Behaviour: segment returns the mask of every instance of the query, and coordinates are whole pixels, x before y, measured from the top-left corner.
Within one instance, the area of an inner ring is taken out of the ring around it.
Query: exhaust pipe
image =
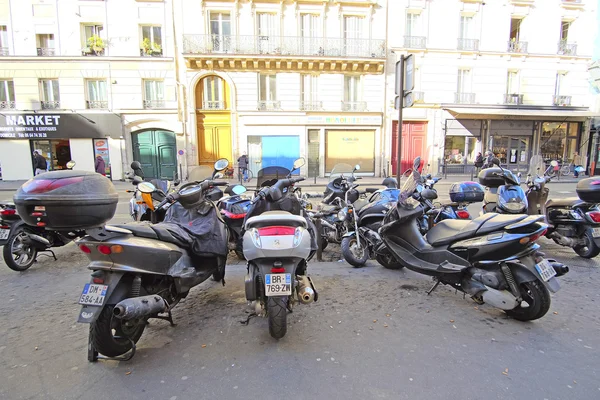
[[[562,276],[569,272],[569,267],[561,263],[554,261],[552,261],[551,264],[555,271],[557,277]]]
[[[167,302],[160,295],[149,295],[140,297],[130,298],[123,300],[116,305],[113,310],[113,315],[120,319],[127,320],[146,317],[158,313],[165,312],[168,308]]]
[[[298,280],[297,293],[299,302],[303,304],[307,304],[312,303],[315,299],[315,292],[312,287],[309,280],[305,275],[301,276],[297,276]]]

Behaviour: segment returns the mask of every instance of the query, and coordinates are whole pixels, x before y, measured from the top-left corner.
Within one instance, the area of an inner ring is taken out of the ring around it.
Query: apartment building
[[[1,0],[0,7],[0,157],[3,180],[27,179],[33,175],[32,152],[38,149],[47,160],[49,170],[63,169],[71,158],[77,163],[75,169],[94,170],[94,159],[99,154],[105,159],[108,176],[120,180],[133,159],[141,161],[149,177],[172,178],[178,165],[177,148],[185,148],[181,124],[178,120],[174,60],[172,5],[170,1],[100,0]]]
[[[241,154],[248,154],[251,171],[255,174],[262,168],[273,165],[291,166],[296,157],[306,157],[307,163],[300,174],[324,176],[338,163],[360,164],[362,173],[380,175],[382,167],[385,76],[384,71],[387,52],[386,38],[386,2],[366,0],[319,0],[273,1],[267,0],[211,1],[181,0],[181,24],[177,26],[181,33],[182,71],[187,87],[188,122],[186,134],[190,141],[187,158],[189,163],[210,164],[220,157],[236,160]]]
[[[470,173],[477,153],[490,149],[500,158],[502,165],[516,171],[527,171],[531,157],[538,154],[548,162],[554,159],[568,163],[576,153],[588,155],[593,147],[589,137],[589,120],[595,113],[588,108],[595,102],[588,81],[587,69],[593,52],[594,31],[598,2],[589,0],[398,0],[389,2],[388,41],[394,55],[387,60],[387,74],[385,139],[387,160],[396,166],[397,111],[393,110],[394,88],[393,83],[394,65],[400,54],[414,54],[416,71],[415,106],[404,110],[403,136],[404,140],[402,159],[408,164],[415,155],[426,157],[431,172]]]

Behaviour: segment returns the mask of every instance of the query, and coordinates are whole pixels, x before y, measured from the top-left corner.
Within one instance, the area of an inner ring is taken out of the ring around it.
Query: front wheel
[[[561,168],[560,172],[561,176],[569,176],[571,174],[571,170],[569,165],[568,165],[561,167]]]
[[[276,339],[280,339],[285,336],[287,329],[287,308],[288,296],[273,296],[268,298],[267,303],[267,308],[269,331],[271,336]]]
[[[382,254],[377,254],[376,257],[377,262],[379,262],[383,267],[387,269],[396,270],[404,268],[404,265],[399,262],[389,250],[384,250],[386,251]]]
[[[341,246],[342,254],[345,260],[350,264],[355,267],[360,267],[364,266],[368,259],[369,255],[367,250],[364,245],[359,245],[356,236],[349,237],[342,238]]]
[[[3,248],[3,257],[5,262],[9,268],[15,271],[24,271],[31,267],[35,262],[38,250],[30,245],[26,244],[28,233],[23,227],[19,227],[12,235],[6,244]]]
[[[519,321],[529,321],[541,318],[547,313],[550,307],[551,299],[549,292],[542,282],[536,280],[531,282],[526,282],[519,285],[520,290],[523,302],[527,303],[527,306],[523,307],[523,303],[513,310],[506,310],[506,314]]]
[[[146,326],[146,319],[142,320],[136,323],[128,323],[113,316],[114,305],[106,305],[96,320],[90,325],[90,341],[97,352],[109,357],[116,357],[127,353],[132,347],[130,339],[136,344],[139,340]]]
[[[574,251],[581,257],[589,259],[596,257],[600,252],[600,247],[595,243],[593,235],[593,229],[586,229],[582,238],[586,244],[574,247]]]

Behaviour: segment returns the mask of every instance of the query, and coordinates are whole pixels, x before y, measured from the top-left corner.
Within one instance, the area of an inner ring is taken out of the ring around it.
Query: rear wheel
[[[584,233],[583,238],[585,244],[581,246],[574,247],[574,251],[581,257],[589,259],[597,256],[600,252],[600,247],[595,243],[593,235],[593,229],[587,229]]]
[[[364,266],[367,260],[369,255],[366,247],[362,244],[359,246],[356,236],[352,236],[343,238],[341,245],[342,254],[345,260],[350,264],[355,267],[360,267]]]
[[[28,233],[26,229],[20,226],[12,235],[6,244],[3,248],[3,257],[5,262],[9,268],[15,271],[25,271],[34,264],[37,254],[37,249],[25,243]]]
[[[549,292],[542,282],[536,280],[531,282],[526,282],[519,285],[520,290],[523,301],[528,304],[524,308],[523,304],[512,310],[506,310],[506,314],[517,320],[524,321],[529,321],[541,318],[547,313],[550,307],[551,300]]]
[[[114,305],[106,305],[96,320],[90,325],[90,339],[91,343],[97,352],[109,357],[116,357],[127,353],[132,347],[130,339],[136,344],[139,340],[146,326],[146,319],[141,320],[136,323],[128,323],[113,316]],[[123,339],[116,339],[120,337]]]
[[[284,337],[287,331],[287,308],[288,296],[273,296],[267,298],[267,308],[269,331],[270,334],[273,338],[278,339]]]
[[[387,250],[382,254],[378,254],[376,255],[376,259],[384,268],[389,269],[395,270],[404,268],[404,265],[403,265]]]

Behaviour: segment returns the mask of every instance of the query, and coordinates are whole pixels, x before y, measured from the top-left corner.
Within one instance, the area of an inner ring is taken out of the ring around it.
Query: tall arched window
[[[208,110],[221,110],[226,109],[226,98],[224,81],[220,77],[212,75],[213,76],[208,76],[202,79],[202,94],[201,98],[202,100],[201,109]]]

